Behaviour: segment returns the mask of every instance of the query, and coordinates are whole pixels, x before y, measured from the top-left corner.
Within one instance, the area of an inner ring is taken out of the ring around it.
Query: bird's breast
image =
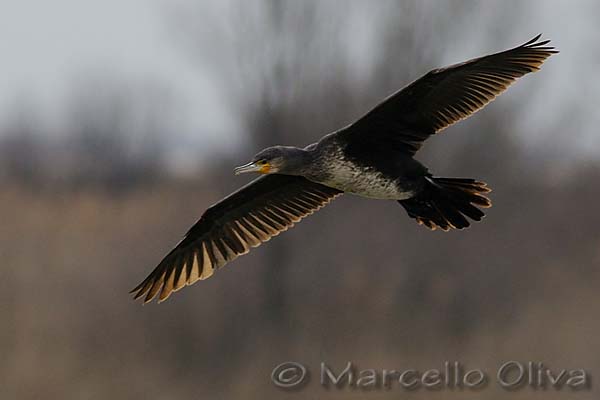
[[[372,167],[362,166],[346,160],[341,160],[338,158],[335,162],[329,163],[326,173],[322,175],[319,183],[350,193],[370,198],[379,199],[389,199],[398,200],[410,198],[414,195],[414,192],[403,187],[398,180],[387,176],[378,171]]]

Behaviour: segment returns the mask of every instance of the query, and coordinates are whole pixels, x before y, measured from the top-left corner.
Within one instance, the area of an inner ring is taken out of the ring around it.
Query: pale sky
[[[223,135],[243,129],[232,116],[220,87],[201,67],[201,62],[192,62],[174,38],[169,13],[180,5],[188,6],[194,2],[182,0],[105,0],[101,1],[79,0],[0,0],[0,124],[19,107],[32,107],[37,110],[36,118],[59,133],[70,95],[77,84],[95,76],[117,77],[119,83],[141,86],[150,83],[155,86],[168,88],[171,99],[176,105],[168,122],[176,134],[174,141],[194,144],[201,137],[203,142],[218,145],[223,139]],[[515,26],[509,43],[498,43],[488,50],[489,44],[478,41],[477,31],[493,29],[493,24],[506,23],[494,19],[498,7],[509,7],[514,2],[489,2],[488,13],[465,28],[464,38],[473,37],[468,42],[447,38],[445,59],[451,63],[516,45],[540,32],[562,51],[559,56],[551,59],[545,71],[546,83],[537,100],[545,106],[566,107],[582,95],[586,98],[586,119],[573,124],[574,132],[565,133],[577,137],[578,152],[600,155],[600,140],[596,130],[600,123],[597,107],[600,102],[600,81],[596,78],[600,59],[598,47],[600,36],[598,25],[600,7],[592,0],[584,0],[569,2],[535,0],[528,2],[532,18],[524,18],[527,23]],[[219,14],[220,1],[202,3],[213,17]],[[544,107],[533,107],[530,118],[538,119]],[[538,140],[543,126],[526,140]],[[355,34],[362,35],[369,30],[357,29]],[[514,90],[527,90],[527,85],[517,86]],[[362,40],[362,47],[369,48],[368,41]]]
[[[91,1],[87,0],[55,0],[51,1],[19,0],[12,1],[0,0],[0,52],[1,56],[0,93],[0,122],[18,107],[34,106],[40,114],[39,118],[59,130],[69,97],[76,85],[94,77],[114,79],[125,84],[140,86],[147,84],[168,88],[176,104],[173,120],[183,135],[198,131],[208,134],[231,130],[234,125],[220,101],[219,92],[201,72],[181,54],[182,49],[174,45],[169,34],[165,16],[168,1],[128,0],[123,1],[115,0]],[[201,118],[193,111],[203,109]]]

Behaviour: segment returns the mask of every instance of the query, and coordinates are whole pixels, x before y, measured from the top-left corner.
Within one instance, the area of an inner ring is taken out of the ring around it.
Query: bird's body
[[[470,225],[469,220],[480,221],[485,214],[479,208],[492,206],[485,194],[490,191],[485,183],[469,178],[443,178],[433,176],[414,156],[428,137],[469,116],[490,102],[518,78],[539,68],[544,61],[557,51],[547,45],[548,41],[537,42],[539,36],[528,42],[509,50],[432,71],[386,99],[355,123],[325,136],[318,142],[303,148],[276,146],[265,149],[257,154],[251,162],[236,169],[236,173],[255,172],[265,174],[209,208],[175,248],[171,251],[145,280],[133,290],[136,299],[143,296],[146,303],[159,294],[159,301],[166,299],[171,293],[195,282],[212,276],[215,270],[289,228],[343,193],[350,193],[369,198],[398,201],[412,219],[433,230],[463,229]]]
[[[389,151],[381,156],[380,160],[355,158],[347,150],[347,143],[343,137],[343,130],[326,136],[318,142],[305,148],[311,155],[310,167],[304,172],[303,176],[310,180],[344,192],[374,199],[393,200],[403,200],[413,196],[421,182],[414,178],[423,177],[428,170],[416,160],[400,152]]]

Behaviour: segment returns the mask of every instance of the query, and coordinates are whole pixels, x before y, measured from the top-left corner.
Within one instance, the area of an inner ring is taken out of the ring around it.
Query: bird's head
[[[244,165],[235,168],[234,172],[236,175],[244,173],[253,172],[264,174],[279,173],[292,174],[297,166],[302,162],[304,150],[295,147],[281,146],[272,146],[261,151],[253,157],[252,161]]]

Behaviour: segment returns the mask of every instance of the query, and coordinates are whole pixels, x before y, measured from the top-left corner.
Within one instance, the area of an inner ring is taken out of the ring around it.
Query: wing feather
[[[210,277],[217,270],[241,255],[248,253],[251,247],[255,247],[293,226],[303,218],[324,206],[343,192],[309,181],[302,177],[279,175],[262,176],[208,209],[200,219],[188,232],[184,238],[138,286],[131,291],[136,299],[144,297],[144,302],[148,302],[158,295],[159,302],[167,299],[171,294],[185,286]]]
[[[350,146],[347,151],[363,151],[384,146],[392,146],[413,155],[428,137],[469,116],[484,107],[502,93],[519,78],[528,73],[537,71],[548,57],[559,52],[549,45],[549,40],[539,41],[541,34],[531,40],[515,48],[432,71],[386,99],[363,117],[339,133],[344,135]]]

